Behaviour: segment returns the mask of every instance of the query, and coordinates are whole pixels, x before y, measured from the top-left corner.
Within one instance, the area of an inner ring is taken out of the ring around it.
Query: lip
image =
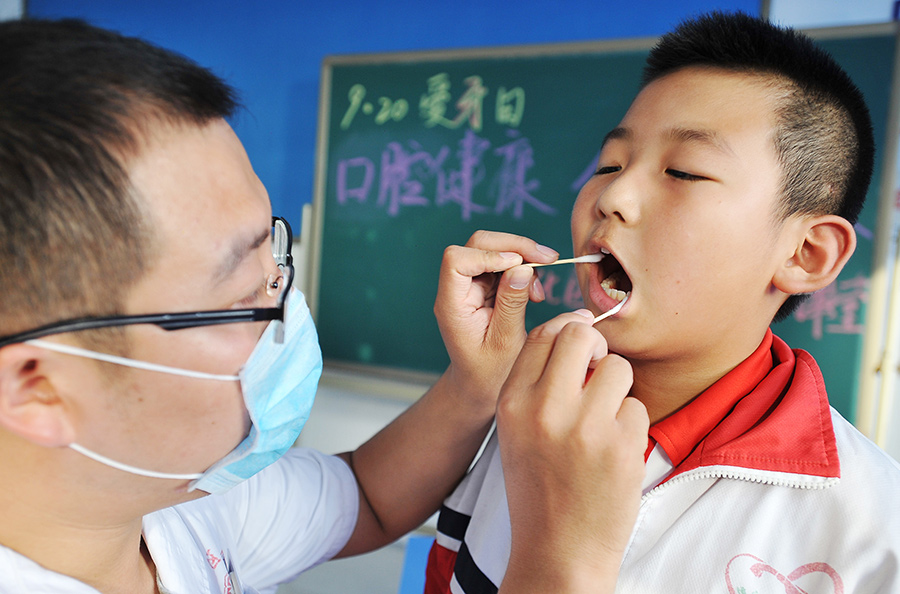
[[[601,272],[602,268],[600,264],[591,265],[588,280],[588,295],[593,305],[600,312],[594,312],[601,314],[611,309],[621,302],[609,296],[601,286],[602,277]],[[627,269],[614,250],[607,243],[600,241],[596,241],[590,243],[588,253],[608,252],[619,264],[627,276],[631,279]],[[629,303],[625,304],[615,317],[621,316],[629,307],[634,286],[629,293]]]

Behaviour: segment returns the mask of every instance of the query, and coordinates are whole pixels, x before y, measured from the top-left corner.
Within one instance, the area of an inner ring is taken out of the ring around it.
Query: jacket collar
[[[840,466],[827,396],[821,373],[814,359],[805,351],[791,349],[768,329],[765,337],[753,354],[683,408],[651,427],[650,435],[664,450],[676,468],[673,475],[708,466],[725,466],[756,470],[834,478],[840,477]]]

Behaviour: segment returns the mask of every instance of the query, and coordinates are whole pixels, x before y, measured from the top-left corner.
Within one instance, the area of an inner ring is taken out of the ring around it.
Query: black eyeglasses
[[[277,320],[284,323],[285,301],[292,285],[294,269],[292,262],[291,248],[293,239],[291,229],[287,221],[280,217],[272,217],[272,251],[280,272],[269,275],[266,286],[267,295],[277,298],[276,307],[270,308],[261,308],[133,315],[124,316],[92,317],[64,320],[10,336],[0,337],[0,347],[28,341],[50,335],[100,328],[142,324],[151,324],[167,330],[176,330],[203,326],[235,323]]]

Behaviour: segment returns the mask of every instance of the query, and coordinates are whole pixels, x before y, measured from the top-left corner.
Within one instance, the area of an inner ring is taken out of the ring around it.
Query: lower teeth
[[[623,291],[614,288],[610,286],[609,278],[601,282],[601,286],[607,295],[612,298],[618,301],[622,301],[626,297],[627,293]]]

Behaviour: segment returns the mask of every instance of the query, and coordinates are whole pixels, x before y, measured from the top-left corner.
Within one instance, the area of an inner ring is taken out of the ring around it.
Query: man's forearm
[[[490,428],[493,420],[494,406],[489,402],[475,402],[451,381],[449,372],[444,374],[428,392],[395,420],[352,453],[341,454],[354,471],[361,490],[360,515],[356,531],[340,556],[358,554],[387,544],[419,526],[438,509],[442,502],[463,476]]]

